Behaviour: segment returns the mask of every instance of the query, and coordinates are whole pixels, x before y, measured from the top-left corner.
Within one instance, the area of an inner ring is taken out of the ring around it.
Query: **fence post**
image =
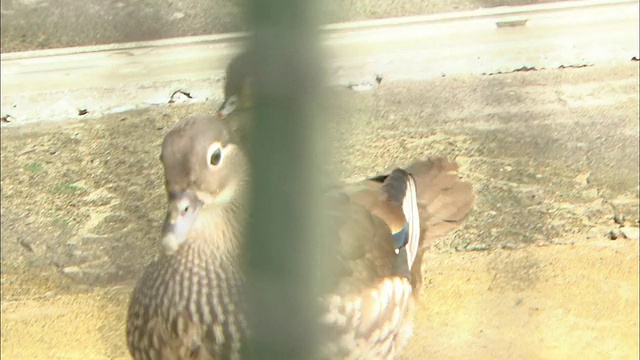
[[[322,172],[326,167],[322,160],[327,143],[323,138],[322,122],[317,117],[318,84],[322,81],[317,45],[317,25],[313,9],[314,1],[250,0],[248,17],[252,34],[249,45],[255,74],[252,90],[255,95],[254,112],[254,129],[250,152],[252,163],[252,201],[245,253],[245,259],[249,326],[252,333],[244,349],[244,358],[257,359],[304,359],[312,357],[318,342],[319,333],[316,327],[318,317],[316,307],[320,254],[326,253],[319,248],[323,246],[321,220],[324,214],[319,197],[320,182],[326,179]]]

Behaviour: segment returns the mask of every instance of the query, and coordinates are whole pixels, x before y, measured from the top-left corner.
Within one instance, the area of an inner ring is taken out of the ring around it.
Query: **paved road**
[[[429,79],[460,74],[488,74],[520,70],[608,64],[638,58],[638,3],[633,1],[604,1],[568,2],[502,9],[481,10],[398,20],[389,20],[328,27],[323,33],[323,42],[327,60],[327,81],[332,84],[374,82],[376,75],[382,75],[385,81],[405,79]],[[4,54],[2,61],[2,115],[12,115],[14,125],[35,121],[77,118],[95,118],[110,112],[166,104],[174,91],[179,89],[189,92],[195,102],[221,98],[221,83],[227,62],[239,49],[241,36],[236,34],[144,43],[73,49],[52,50],[26,54]],[[79,109],[86,109],[89,115],[80,115]]]
[[[124,42],[153,40],[167,38],[243,31],[247,28],[241,18],[241,1],[214,0],[147,0],[143,1],[61,0],[52,1],[40,0],[3,0],[0,20],[1,32],[1,52],[7,52]],[[321,2],[326,6],[320,9],[319,15],[323,23],[329,23],[435,13],[510,5],[514,6],[530,3],[539,3],[551,1],[513,0],[464,0],[442,1],[402,0],[397,1],[375,0],[334,0]]]

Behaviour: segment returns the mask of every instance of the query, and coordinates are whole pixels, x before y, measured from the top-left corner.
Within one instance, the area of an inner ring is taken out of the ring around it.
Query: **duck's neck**
[[[202,212],[198,215],[206,218],[195,223],[186,242],[173,254],[165,257],[165,264],[158,276],[171,284],[164,287],[171,290],[167,295],[170,299],[167,304],[186,310],[195,324],[222,324],[223,339],[216,337],[215,341],[223,341],[233,348],[239,348],[239,342],[246,328],[243,313],[243,299],[241,295],[244,279],[238,259],[238,254],[241,244],[244,214],[243,208],[226,208],[217,213]],[[171,306],[162,310],[167,312],[166,316],[171,319]]]
[[[243,246],[244,232],[248,209],[247,202],[248,186],[249,180],[235,182],[233,187],[227,189],[228,193],[223,196],[226,200],[213,204],[204,205],[201,209],[188,234],[186,240],[175,253],[174,261],[186,270],[197,271],[203,266],[217,268],[216,273],[227,272],[233,272],[230,277],[237,278],[242,278],[239,263],[240,252]],[[248,179],[248,176],[243,176],[242,179]]]
[[[202,252],[203,258],[214,258],[231,260],[237,258],[243,239],[246,216],[246,208],[243,202],[235,201],[219,206],[210,206],[202,209],[192,228],[184,245],[193,249],[189,251]]]
[[[242,244],[245,213],[244,207],[238,206],[215,207],[203,208],[200,213],[185,242],[180,246],[174,254],[168,255],[165,259],[170,264],[166,270],[174,274],[167,277],[178,284],[205,284],[206,289],[203,294],[210,292],[217,293],[219,288],[223,288],[228,292],[224,295],[234,302],[239,301],[239,292],[243,282],[243,277],[239,261],[239,254]],[[200,294],[211,301],[223,301],[213,296]],[[176,293],[178,303],[183,294]]]

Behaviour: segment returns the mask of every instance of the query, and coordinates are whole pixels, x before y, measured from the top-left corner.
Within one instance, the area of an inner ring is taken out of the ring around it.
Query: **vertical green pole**
[[[318,316],[316,308],[319,253],[317,246],[323,244],[319,219],[324,215],[318,196],[324,166],[321,162],[323,149],[322,123],[315,114],[318,85],[321,81],[317,41],[317,28],[311,1],[249,0],[249,18],[252,34],[249,47],[252,55],[255,80],[251,85],[255,96],[254,134],[250,146],[250,157],[252,161],[252,201],[245,253],[246,279],[246,293],[248,304],[248,322],[252,333],[245,345],[243,359],[308,359],[315,354],[319,333],[316,328]]]

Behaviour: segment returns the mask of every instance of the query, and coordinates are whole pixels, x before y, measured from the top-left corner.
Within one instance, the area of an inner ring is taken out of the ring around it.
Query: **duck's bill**
[[[162,240],[162,244],[167,254],[171,254],[177,250],[181,244],[185,242],[203,204],[194,192],[188,191],[170,194],[168,208],[163,227]]]

